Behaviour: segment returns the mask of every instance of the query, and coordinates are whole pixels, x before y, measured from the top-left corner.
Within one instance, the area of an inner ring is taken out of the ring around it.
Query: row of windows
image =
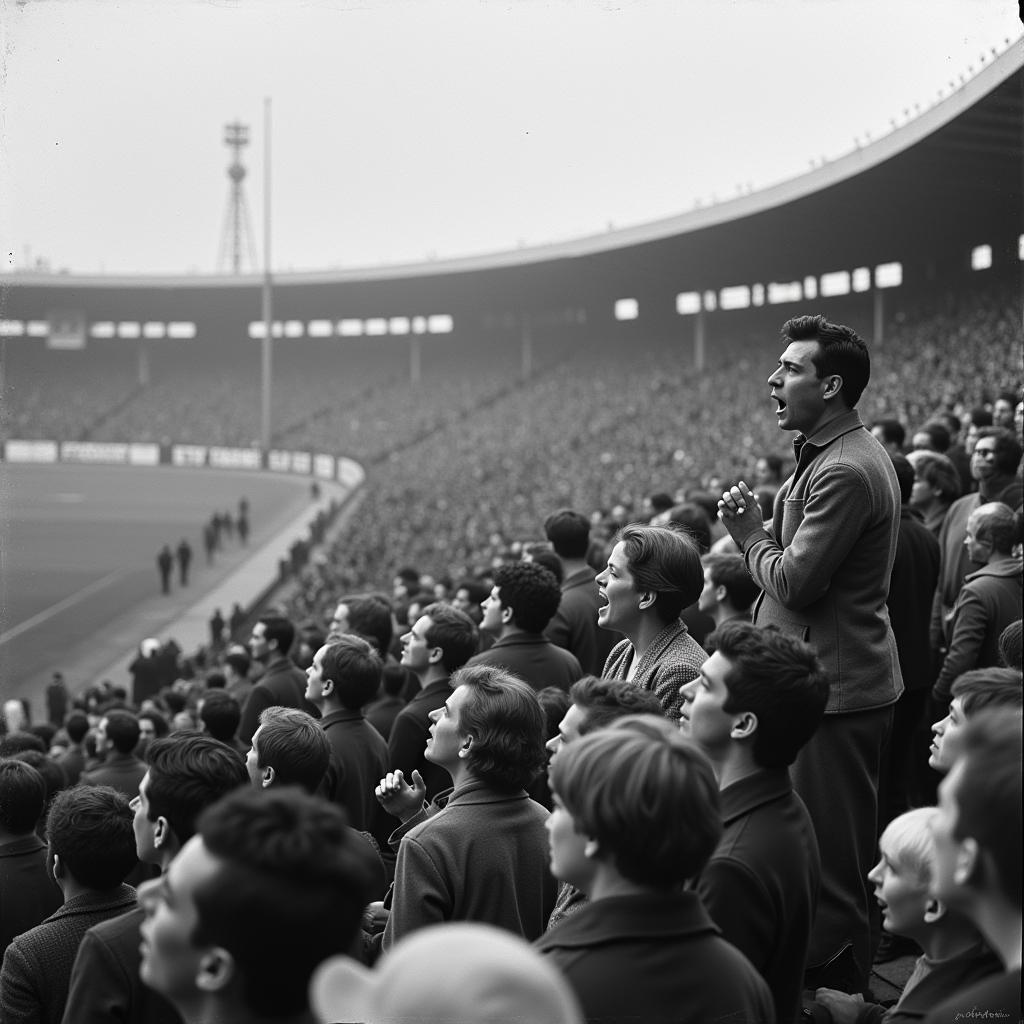
[[[745,309],[751,307],[797,302],[818,297],[833,297],[868,291],[874,278],[874,287],[878,289],[897,287],[902,284],[902,263],[893,262],[876,266],[873,276],[869,267],[861,267],[851,271],[838,271],[824,274],[819,277],[809,276],[800,281],[730,286],[714,291],[679,293],[676,298],[676,310],[681,315],[691,315],[702,311]],[[623,298],[616,301],[614,309],[616,319],[622,321],[637,319],[639,315],[639,304],[635,298]],[[992,265],[992,249],[988,244],[974,247],[971,254],[971,269],[977,271],[989,269]],[[1024,262],[1024,234],[1019,237],[1018,259]]]
[[[425,316],[358,319],[348,318],[335,321],[324,319],[313,320],[306,323],[300,320],[274,321],[271,328],[272,338],[299,338],[304,336],[314,338],[375,336],[396,336],[451,333],[454,328],[453,317],[447,314]],[[265,325],[262,320],[249,323],[248,332],[250,338],[261,339],[265,336]]]
[[[874,278],[874,287],[882,290],[902,285],[902,263],[893,262],[876,266],[874,273],[867,267],[806,277],[801,281],[729,286],[716,291],[679,293],[676,298],[676,310],[681,315],[692,315],[701,311],[730,310],[796,302],[819,297],[832,297],[870,290]],[[274,338],[308,338],[396,336],[451,333],[454,328],[454,320],[448,313],[425,316],[330,320],[326,319],[273,321],[271,333]],[[196,337],[196,324],[188,321],[173,322],[97,321],[87,327],[91,338],[156,339],[188,340]],[[45,320],[0,320],[0,337],[50,337],[51,323]],[[619,298],[614,305],[614,317],[621,322],[639,318],[639,302],[634,298]],[[971,268],[977,272],[992,267],[992,250],[990,245],[979,245],[971,251]],[[248,327],[249,338],[262,339],[266,333],[263,321],[252,321]],[[1018,246],[1018,259],[1024,262],[1024,235],[1020,235]]]
[[[188,340],[196,337],[196,326],[194,322],[149,322],[141,323],[133,321],[97,321],[88,326],[88,336],[97,339],[121,338],[128,339],[159,339]],[[49,337],[52,329],[50,320],[0,320],[0,337]],[[84,336],[85,328],[83,321],[81,329]]]

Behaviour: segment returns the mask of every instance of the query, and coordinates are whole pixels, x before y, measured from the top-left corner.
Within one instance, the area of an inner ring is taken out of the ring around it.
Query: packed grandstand
[[[284,276],[274,281],[274,347],[269,449],[262,449],[259,281],[254,279],[79,279],[64,275],[13,275],[3,282],[4,412],[0,427],[7,457],[28,451],[99,459],[126,444],[140,444],[158,462],[219,461],[318,474],[367,473],[360,510],[303,571],[293,602],[297,612],[319,615],[338,590],[384,587],[399,566],[412,565],[435,578],[476,576],[515,544],[537,539],[545,514],[567,504],[607,523],[640,512],[645,495],[712,489],[749,473],[758,454],[788,452],[768,407],[765,378],[775,364],[778,328],[789,316],[811,311],[851,325],[872,343],[873,379],[860,411],[866,422],[893,416],[911,429],[944,409],[964,418],[1002,391],[1019,391],[1021,379],[1020,53],[1010,49],[951,97],[886,140],[781,187],[662,223],[559,247],[387,272]],[[985,138],[985,156],[964,150],[965,138]]]

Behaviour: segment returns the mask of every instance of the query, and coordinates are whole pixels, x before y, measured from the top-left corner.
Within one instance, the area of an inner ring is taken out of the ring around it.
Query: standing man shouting
[[[831,677],[825,720],[795,761],[792,778],[812,817],[821,850],[822,886],[808,957],[808,969],[817,969],[818,984],[854,992],[865,982],[872,958],[866,876],[873,864],[877,824],[877,792],[882,748],[903,683],[886,603],[897,538],[900,504],[896,475],[885,449],[865,428],[855,407],[870,377],[870,359],[865,342],[850,328],[830,323],[821,315],[793,318],[782,327],[782,340],[787,345],[768,381],[780,429],[795,432],[796,469],[778,492],[772,523],[762,524],[754,495],[743,481],[722,494],[718,515],[741,550],[750,574],[764,592],[754,605],[753,622],[759,626],[771,623],[814,646]],[[839,955],[849,946],[855,963]]]

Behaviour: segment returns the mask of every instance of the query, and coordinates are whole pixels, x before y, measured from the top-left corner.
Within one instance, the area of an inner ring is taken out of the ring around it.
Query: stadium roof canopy
[[[373,269],[274,275],[274,319],[363,318],[447,314],[476,326],[484,317],[537,315],[584,309],[588,320],[610,315],[616,300],[628,296],[657,318],[676,316],[676,295],[759,283],[801,281],[807,276],[900,262],[905,285],[936,285],[968,274],[973,248],[988,244],[996,270],[1018,263],[1024,215],[1024,46],[1015,45],[993,60],[956,92],[879,140],[776,186],[668,219],[557,244],[483,256]],[[209,332],[237,331],[260,319],[260,276],[125,277],[19,274],[2,278],[0,317],[19,320],[44,319],[55,309],[80,311],[88,322],[136,320],[193,321],[200,337]]]

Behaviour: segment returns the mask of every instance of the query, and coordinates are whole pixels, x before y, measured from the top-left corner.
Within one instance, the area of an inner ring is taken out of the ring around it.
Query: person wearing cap
[[[695,892],[682,889],[685,882],[702,871],[722,835],[717,782],[708,759],[663,718],[646,715],[624,718],[611,727],[578,738],[561,749],[550,767],[554,809],[547,824],[553,874],[585,891],[591,901],[550,930],[534,945],[564,974],[579,999],[586,1019],[608,1024],[641,1021],[720,1021],[771,1022],[776,1018],[769,988],[746,957],[723,938]]]
[[[375,791],[384,809],[404,822],[389,840],[397,852],[394,887],[382,944],[386,952],[408,932],[443,921],[466,920],[493,924],[532,940],[541,934],[554,904],[556,886],[547,864],[546,809],[529,798],[525,788],[546,763],[544,715],[533,689],[510,673],[491,666],[466,666],[451,676],[454,689],[441,708],[431,714],[432,725],[426,747],[427,758],[447,770],[454,787],[425,806],[425,784],[417,771],[409,784],[400,771],[387,774]]]
[[[311,1005],[321,1024],[334,1024],[339,1021],[359,1021],[363,1024],[392,1024],[396,1021],[414,1021],[418,1024],[507,1024],[512,1021],[528,1021],[532,1024],[582,1024],[583,1017],[571,989],[559,972],[524,941],[504,930],[476,923],[450,923],[422,930],[407,937],[372,971],[347,956],[332,957],[319,967],[311,980]],[[444,964],[444,984],[438,984],[438,967]]]

